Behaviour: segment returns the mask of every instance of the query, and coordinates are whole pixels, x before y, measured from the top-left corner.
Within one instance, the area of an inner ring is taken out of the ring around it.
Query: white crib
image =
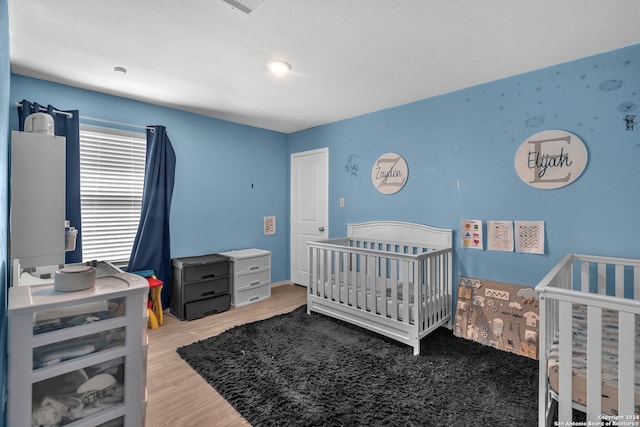
[[[307,302],[307,313],[316,312],[331,316],[370,330],[411,346],[415,355],[420,354],[420,340],[439,326],[451,328],[452,292],[452,231],[413,223],[385,221],[348,224],[348,237],[338,238],[308,243],[309,253],[309,282]]]
[[[572,408],[585,412],[588,425],[602,425],[603,421],[609,420],[625,425],[640,425],[640,260],[568,254],[535,286],[540,295],[539,396],[539,426],[553,425],[557,409],[558,425],[573,425]]]

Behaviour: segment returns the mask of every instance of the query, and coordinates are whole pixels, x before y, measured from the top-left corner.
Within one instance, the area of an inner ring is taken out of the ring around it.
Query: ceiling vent
[[[248,14],[257,8],[264,0],[223,0],[223,1],[240,10]]]

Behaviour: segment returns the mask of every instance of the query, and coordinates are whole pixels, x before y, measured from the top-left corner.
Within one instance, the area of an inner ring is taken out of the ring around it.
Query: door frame
[[[290,160],[290,210],[289,214],[290,218],[290,243],[289,247],[290,257],[290,279],[293,284],[294,270],[294,257],[298,255],[298,254],[294,252],[294,239],[297,239],[297,232],[293,214],[294,208],[294,183],[293,176],[294,158],[299,157],[318,154],[324,154],[326,159],[325,166],[325,172],[326,198],[324,201],[324,213],[326,217],[325,236],[329,237],[329,153],[329,147],[324,147],[322,148],[291,153]]]

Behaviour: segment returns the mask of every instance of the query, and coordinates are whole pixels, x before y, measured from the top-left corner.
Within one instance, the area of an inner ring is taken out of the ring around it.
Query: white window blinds
[[[146,134],[130,132],[85,125],[80,126],[80,169],[83,260],[106,260],[122,265],[128,264],[140,217],[144,179],[146,148]]]

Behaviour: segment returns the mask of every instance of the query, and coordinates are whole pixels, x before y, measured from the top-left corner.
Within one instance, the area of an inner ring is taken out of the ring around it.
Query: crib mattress
[[[609,310],[603,310],[602,323],[602,383],[601,388],[602,400],[601,409],[604,414],[617,415],[618,401],[618,373],[617,364],[618,342],[617,312]],[[587,368],[587,305],[575,305],[573,312],[573,340],[572,395],[575,402],[585,405],[587,392],[586,386],[587,382],[586,376]],[[551,389],[557,393],[558,389],[559,342],[556,337],[551,348],[548,365],[548,376]],[[635,398],[636,414],[640,409],[640,336],[636,333],[635,342],[635,363],[636,369],[635,374]],[[636,331],[640,331],[640,316],[636,316]]]

